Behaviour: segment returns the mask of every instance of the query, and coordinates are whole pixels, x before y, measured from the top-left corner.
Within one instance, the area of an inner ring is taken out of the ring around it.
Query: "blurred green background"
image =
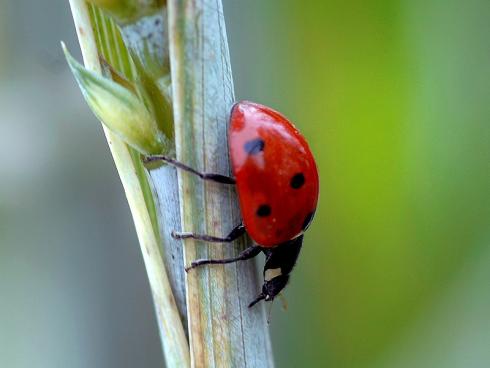
[[[287,292],[288,312],[275,305],[271,325],[277,367],[489,367],[490,361],[490,4],[489,0],[449,1],[428,0],[360,1],[224,0],[237,97],[258,101],[278,109],[294,121],[308,139],[317,158],[321,176],[321,200],[317,215],[306,237],[303,253]],[[83,100],[62,57],[59,40],[66,40],[72,52],[78,49],[67,1],[34,2],[25,0],[2,0],[0,7],[0,349],[0,367],[161,367],[162,361],[149,290],[129,211],[100,127]]]

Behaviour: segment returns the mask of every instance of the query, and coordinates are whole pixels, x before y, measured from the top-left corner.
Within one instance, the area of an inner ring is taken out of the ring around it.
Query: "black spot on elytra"
[[[247,154],[253,155],[258,153],[264,150],[265,144],[264,140],[260,138],[256,138],[246,142],[244,145],[244,150],[245,150]]]
[[[262,217],[266,217],[270,215],[271,213],[271,208],[269,205],[265,204],[259,206],[256,212],[257,216]]]
[[[315,213],[314,211],[310,213],[305,217],[302,227],[302,230],[305,231],[309,226],[310,225],[312,220]]]
[[[305,178],[303,174],[301,173],[297,173],[292,177],[290,181],[290,185],[293,189],[297,189],[301,188],[304,184],[305,182]]]

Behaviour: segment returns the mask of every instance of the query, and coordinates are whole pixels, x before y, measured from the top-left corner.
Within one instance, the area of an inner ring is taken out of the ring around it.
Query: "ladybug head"
[[[262,293],[258,295],[256,299],[249,304],[249,307],[251,307],[257,303],[262,300],[269,301],[273,301],[276,296],[280,293],[282,289],[284,289],[287,284],[289,280],[289,275],[288,274],[284,275],[280,275],[273,278],[264,282],[262,289]]]
[[[278,295],[282,289],[286,286],[289,280],[289,275],[287,274],[285,275],[280,275],[269,280],[265,282],[264,283],[262,289],[262,294],[264,294],[264,299],[267,301],[272,301],[276,295]]]

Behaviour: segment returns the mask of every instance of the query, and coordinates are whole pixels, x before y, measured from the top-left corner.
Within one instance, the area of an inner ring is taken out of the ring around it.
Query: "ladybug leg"
[[[144,159],[144,163],[147,163],[157,161],[163,161],[176,167],[180,169],[194,174],[198,176],[202,179],[216,182],[224,184],[235,184],[236,182],[234,178],[219,174],[211,173],[202,173],[174,159],[163,155],[156,155],[152,156],[149,156]]]
[[[260,293],[253,301],[249,303],[248,308],[251,308],[252,307],[260,301],[266,299],[266,296],[262,293]]]
[[[208,242],[223,243],[227,243],[232,242],[241,236],[246,232],[245,228],[242,224],[238,224],[225,238],[213,236],[201,234],[196,234],[188,232],[184,232],[180,233],[173,231],[171,235],[176,239],[192,239],[204,241]]]
[[[240,253],[237,257],[222,259],[200,259],[192,262],[190,266],[185,268],[186,273],[187,272],[192,269],[203,265],[210,264],[222,264],[233,263],[238,261],[247,260],[254,257],[260,253],[262,249],[258,246],[254,245],[247,248]]]

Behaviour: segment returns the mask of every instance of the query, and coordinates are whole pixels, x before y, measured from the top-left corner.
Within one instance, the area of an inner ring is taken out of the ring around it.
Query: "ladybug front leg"
[[[202,179],[216,182],[224,184],[235,184],[236,182],[234,178],[219,174],[211,173],[202,173],[174,159],[163,155],[155,155],[153,156],[149,156],[144,159],[144,163],[147,163],[157,161],[163,161],[185,171],[192,173],[198,176]]]
[[[179,233],[174,231],[171,235],[176,239],[192,239],[204,241],[208,242],[223,243],[227,243],[232,242],[241,236],[246,232],[244,225],[240,224],[234,228],[225,238],[208,235],[202,234],[196,234],[189,232],[183,232]]]
[[[238,261],[247,260],[256,256],[261,252],[262,248],[256,245],[254,245],[247,248],[240,253],[237,257],[222,259],[200,259],[192,262],[190,266],[185,268],[186,273],[187,272],[192,269],[203,265],[210,264],[222,264],[233,263]]]

